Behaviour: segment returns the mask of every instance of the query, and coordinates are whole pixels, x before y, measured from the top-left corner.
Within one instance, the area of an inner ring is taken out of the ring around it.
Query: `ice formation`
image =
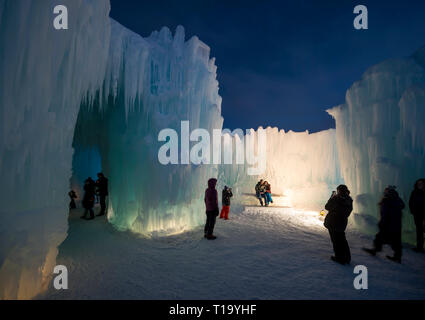
[[[343,178],[355,197],[355,221],[360,228],[366,231],[373,231],[377,221],[378,213],[377,204],[386,185],[396,185],[402,197],[407,204],[415,180],[425,176],[424,150],[425,146],[425,130],[423,124],[425,117],[425,47],[415,53],[412,57],[404,59],[391,59],[372,67],[365,72],[361,80],[353,84],[351,88],[347,91],[345,104],[335,107],[328,111],[336,120],[337,146]],[[413,240],[413,223],[407,208],[404,215],[404,241]]]
[[[189,120],[193,128],[221,128],[223,122],[214,59],[209,58],[209,47],[195,37],[185,43],[183,27],[177,28],[174,38],[166,27],[145,39],[131,32],[109,18],[110,1],[63,0],[62,4],[67,6],[69,14],[69,30],[55,30],[52,25],[54,4],[50,1],[33,1],[29,2],[0,0],[0,121],[1,125],[0,148],[1,206],[0,298],[31,298],[44,289],[51,277],[58,246],[66,236],[69,181],[79,191],[84,177],[101,167],[110,180],[109,219],[116,227],[146,233],[165,232],[169,233],[200,224],[203,218],[201,211],[204,181],[217,173],[217,166],[160,166],[157,160],[157,134],[160,129],[177,127],[181,120]]]
[[[51,1],[14,1],[0,0],[0,178],[1,216],[0,231],[0,298],[31,298],[47,286],[55,262],[58,245],[65,239],[67,230],[67,218],[66,211],[68,199],[64,196],[69,190],[69,179],[71,175],[72,138],[81,100],[86,94],[92,97],[104,78],[110,34],[110,23],[108,17],[110,6],[108,1],[94,1],[74,0],[62,1],[70,11],[79,13],[69,16],[70,29],[60,33],[52,27],[53,15],[53,5]]]
[[[412,58],[386,62],[372,68],[347,93],[347,103],[329,111],[336,119],[337,128],[313,134],[279,131],[275,128],[267,128],[266,169],[263,174],[250,176],[248,165],[224,164],[163,166],[157,159],[158,150],[163,143],[157,140],[159,131],[165,128],[179,130],[182,121],[189,120],[191,128],[221,129],[223,123],[215,62],[208,46],[195,37],[185,42],[184,29],[179,26],[173,36],[166,27],[144,39],[109,18],[110,1],[62,0],[70,12],[69,31],[53,29],[53,3],[47,0],[28,1],[0,0],[0,176],[2,183],[0,187],[0,298],[32,298],[44,289],[51,277],[58,246],[67,235],[67,195],[70,185],[80,193],[83,179],[101,169],[108,176],[110,183],[108,218],[115,227],[151,235],[175,233],[202,224],[204,219],[203,194],[209,177],[219,177],[219,188],[227,184],[235,189],[235,204],[254,204],[253,189],[258,178],[269,180],[280,204],[320,210],[335,186],[345,181],[356,197],[356,210],[361,217],[376,216],[376,200],[386,183],[398,185],[405,200],[415,179],[424,174],[424,158],[425,135],[423,125],[425,96],[424,77],[425,53],[421,49]],[[223,142],[234,145],[241,139],[257,135],[260,129],[249,131],[248,136],[223,136]]]
[[[82,109],[98,119],[97,125],[84,127],[85,116],[81,117],[82,134],[74,138],[75,147],[85,143],[93,127],[98,128],[95,141],[89,142],[98,146],[102,160],[102,166],[111,181],[109,204],[109,219],[116,227],[147,234],[170,233],[180,232],[185,229],[199,225],[203,219],[203,193],[205,189],[205,181],[211,176],[216,175],[217,167],[212,165],[204,166],[185,165],[165,166],[158,162],[158,151],[162,143],[158,141],[158,134],[163,128],[179,129],[182,119],[190,122],[190,130],[201,128],[209,130],[222,127],[223,120],[221,116],[221,98],[218,94],[215,60],[209,58],[210,48],[194,36],[186,43],[183,27],[178,27],[173,38],[169,29],[164,28],[145,39],[124,28],[113,20],[111,42],[108,64],[99,109],[84,105]]]
[[[236,164],[234,160],[232,165],[222,164],[219,169],[219,186],[227,185],[233,187],[235,195],[234,202],[238,204],[247,205],[259,204],[254,195],[254,187],[259,179],[267,180],[271,185],[275,205],[295,207],[306,209],[322,210],[325,202],[337,185],[343,183],[337,154],[335,130],[331,129],[315,133],[286,131],[269,127],[265,129],[260,128],[256,131],[252,130],[249,134],[256,135],[260,129],[266,132],[266,170],[261,175],[249,175],[247,171],[248,165],[241,166]],[[241,135],[233,135],[232,148],[236,151],[235,140],[240,139]]]

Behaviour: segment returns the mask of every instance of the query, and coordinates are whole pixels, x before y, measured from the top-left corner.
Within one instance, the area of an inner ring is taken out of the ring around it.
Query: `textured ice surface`
[[[265,129],[261,128],[251,133],[256,135],[260,129],[266,132],[266,171],[260,175],[248,175],[248,165],[242,166],[236,164],[220,166],[219,187],[226,185],[233,187],[235,196],[233,202],[239,204],[260,204],[254,196],[254,187],[259,179],[267,180],[271,185],[275,205],[289,206],[307,209],[322,210],[325,202],[336,187],[343,182],[339,165],[335,139],[335,130],[333,129],[311,134],[307,132],[287,132],[269,127]],[[233,139],[233,150],[237,150]],[[240,137],[235,135],[234,140]]]
[[[66,236],[69,180],[78,191],[86,174],[93,175],[100,166],[110,180],[109,219],[116,227],[146,233],[160,232],[171,233],[200,224],[203,219],[203,203],[202,196],[206,179],[217,174],[217,166],[160,166],[157,157],[157,134],[163,127],[178,128],[181,120],[189,120],[192,128],[221,128],[223,122],[214,59],[209,58],[209,47],[195,37],[185,43],[183,27],[178,27],[173,38],[167,27],[145,39],[131,32],[109,18],[110,3],[106,0],[92,1],[74,0],[62,1],[70,13],[68,31],[58,31],[53,28],[53,3],[49,1],[14,1],[0,0],[0,129],[1,224],[0,271],[0,298],[30,298],[46,287],[54,264],[58,246]],[[88,164],[84,159],[93,159]]]
[[[411,58],[389,60],[372,67],[366,71],[361,80],[353,84],[351,88],[347,91],[345,103],[328,111],[336,120],[337,144],[343,178],[356,197],[355,209],[358,226],[365,230],[372,231],[378,216],[377,204],[385,186],[390,184],[397,186],[400,194],[407,203],[411,190],[416,179],[425,176],[424,150],[425,146],[425,130],[423,125],[425,117],[425,49],[418,50]],[[412,239],[413,224],[410,214],[405,210],[404,220],[405,240]]]
[[[345,181],[356,197],[356,211],[363,217],[376,217],[376,202],[383,187],[389,183],[398,185],[405,200],[415,179],[424,174],[424,67],[425,57],[423,48],[410,58],[388,61],[371,68],[347,93],[346,103],[329,111],[336,118],[337,128],[314,134],[285,132],[267,127],[267,168],[262,176],[247,176],[248,166],[226,165],[160,165],[156,155],[161,144],[157,140],[159,131],[165,128],[180,130],[181,121],[189,120],[191,129],[202,128],[209,130],[222,128],[221,104],[216,77],[217,70],[208,46],[195,37],[185,42],[183,27],[178,27],[174,35],[166,27],[146,38],[142,38],[109,18],[109,1],[62,0],[70,12],[79,13],[69,15],[69,30],[57,31],[52,27],[53,3],[47,0],[28,1],[0,0],[0,204],[0,298],[31,298],[48,285],[57,254],[57,247],[67,235],[67,214],[69,183],[79,191],[82,180],[102,169],[110,180],[109,220],[115,227],[153,235],[171,234],[200,225],[204,219],[203,194],[209,177],[219,177],[219,189],[225,184],[232,186],[235,192],[234,204],[255,203],[253,187],[259,178],[268,179],[276,196],[276,204],[319,209],[337,184]],[[360,218],[357,224],[365,229]]]
[[[210,48],[195,37],[185,42],[184,28],[178,27],[173,38],[169,29],[163,28],[146,39],[126,29],[116,22],[112,21],[111,43],[104,84],[101,93],[94,101],[82,104],[73,143],[76,150],[80,148],[95,147],[99,150],[103,169],[110,182],[110,192],[108,214],[109,221],[120,229],[129,229],[136,232],[148,234],[172,234],[199,225],[204,219],[204,209],[203,196],[208,178],[217,175],[217,165],[162,165],[158,160],[158,151],[163,142],[158,142],[158,134],[162,129],[170,128],[180,132],[181,121],[189,121],[191,130],[196,128],[213,129],[221,129],[223,121],[221,114],[221,98],[218,94],[218,85],[214,60],[209,58]],[[80,171],[78,164],[74,163],[74,174]]]
[[[104,78],[110,36],[109,1],[64,0],[60,2],[68,7],[69,12],[79,12],[69,16],[70,30],[57,32],[52,26],[53,17],[53,2],[44,0],[32,1],[0,0],[0,176],[1,180],[0,189],[1,204],[0,213],[0,298],[30,298],[46,286],[54,265],[58,246],[67,235],[67,208],[72,156],[72,139],[80,102],[85,95],[94,96],[95,90],[99,88]]]

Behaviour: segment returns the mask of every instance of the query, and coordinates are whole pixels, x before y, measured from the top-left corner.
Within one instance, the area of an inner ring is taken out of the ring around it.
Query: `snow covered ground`
[[[247,207],[236,213],[233,207],[228,221],[218,220],[216,227],[217,241],[204,240],[202,227],[182,234],[160,238],[142,238],[137,234],[116,231],[103,217],[88,222],[80,219],[81,211],[71,212],[68,238],[60,245],[57,263],[67,266],[69,273],[69,290],[57,291],[51,286],[47,292],[38,296],[38,299],[425,299],[425,255],[416,254],[409,248],[404,249],[403,263],[399,265],[386,259],[385,254],[390,252],[389,247],[378,257],[372,257],[361,251],[361,246],[370,246],[373,239],[348,229],[348,238],[352,251],[352,262],[350,266],[342,266],[331,261],[331,246],[327,232],[318,217],[318,213],[280,207],[276,208]],[[360,264],[367,266],[369,274],[369,289],[357,291],[353,288],[354,266]]]

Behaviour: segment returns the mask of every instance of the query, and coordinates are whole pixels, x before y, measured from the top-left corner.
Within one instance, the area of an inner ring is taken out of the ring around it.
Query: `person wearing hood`
[[[218,194],[215,188],[217,183],[217,179],[212,178],[208,180],[208,187],[205,192],[204,200],[206,207],[206,222],[204,230],[204,237],[209,240],[213,240],[217,238],[213,234],[216,218],[219,214],[218,199]]]
[[[223,219],[228,220],[228,217],[230,209],[230,199],[233,195],[232,193],[232,189],[225,186],[222,192],[222,209],[220,215],[220,219]]]
[[[350,196],[350,192],[346,185],[339,185],[337,188],[337,192],[333,192],[331,197],[325,206],[325,209],[329,211],[324,222],[324,226],[328,229],[333,246],[334,254],[336,254],[330,258],[334,261],[343,264],[349,264],[351,260],[350,248],[346,239],[345,232],[348,222],[348,218],[351,213],[353,208],[352,204],[353,200]]]
[[[414,217],[414,221],[416,226],[416,248],[413,249],[417,252],[424,252],[424,231],[425,209],[425,179],[420,179],[415,182],[414,189],[410,196],[409,203],[409,207],[411,212]]]
[[[379,202],[380,212],[380,220],[378,224],[379,230],[374,239],[374,249],[363,248],[363,250],[373,255],[381,251],[384,244],[390,244],[394,252],[394,256],[386,256],[389,259],[396,262],[401,263],[402,247],[401,237],[402,227],[402,211],[405,207],[405,205],[395,189],[395,186],[388,186],[384,191],[383,199]]]

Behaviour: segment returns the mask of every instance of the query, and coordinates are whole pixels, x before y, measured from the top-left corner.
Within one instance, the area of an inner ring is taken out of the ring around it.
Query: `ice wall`
[[[97,117],[98,121],[74,139],[74,146],[90,143],[98,146],[101,154],[103,170],[110,180],[110,192],[108,214],[110,222],[120,229],[129,229],[136,232],[150,235],[178,233],[201,224],[205,218],[203,196],[207,179],[217,175],[217,165],[162,165],[158,159],[158,151],[164,143],[158,141],[158,133],[165,128],[175,129],[180,138],[181,121],[190,121],[190,131],[197,128],[212,129],[221,129],[223,121],[221,114],[221,98],[218,94],[215,60],[210,58],[210,48],[195,36],[185,43],[184,28],[178,27],[174,35],[165,27],[159,32],[152,33],[150,37],[144,38],[126,29],[116,22],[112,21],[111,44],[103,91],[98,101],[81,107],[91,116],[82,118],[82,123],[91,117]],[[94,142],[90,136],[97,136]],[[180,149],[182,141],[178,141]]]
[[[336,120],[336,125],[338,152],[344,180],[356,197],[354,218],[359,227],[370,232],[374,231],[378,212],[377,204],[386,185],[397,185],[399,192],[407,204],[408,199],[414,183],[416,179],[425,176],[425,163],[424,159],[425,135],[423,124],[425,117],[424,91],[425,87],[425,49],[420,49],[410,58],[389,60],[372,67],[366,71],[361,80],[353,84],[351,88],[347,91],[345,104],[335,107],[328,111]],[[404,218],[405,240],[412,240],[413,225],[411,216],[406,208]]]
[[[66,236],[69,180],[74,186],[100,166],[110,180],[109,220],[118,228],[153,234],[159,230],[167,234],[200,224],[204,217],[202,196],[207,178],[217,175],[217,166],[161,166],[157,158],[159,131],[168,127],[180,131],[180,121],[189,120],[191,128],[221,128],[223,122],[214,59],[209,58],[210,48],[195,37],[186,42],[183,28],[178,26],[174,38],[166,27],[145,39],[131,32],[109,18],[109,1],[64,0],[60,3],[68,8],[69,30],[57,30],[53,29],[53,9],[56,3],[47,0],[25,1],[0,0],[0,159],[1,197],[0,298],[31,298],[44,289],[51,277],[58,246]],[[97,150],[95,156],[86,150]]]
[[[26,299],[32,297],[45,288],[52,272],[57,252],[57,247],[67,235],[67,207],[72,155],[73,151],[71,146],[75,122],[83,96],[93,94],[103,81],[109,44],[110,28],[108,16],[110,7],[108,1],[63,0],[69,11],[79,13],[69,15],[69,30],[58,31],[53,28],[53,13],[54,1],[39,0],[31,1],[0,0],[0,133],[0,203],[0,298],[12,299],[17,298]]]
[[[331,129],[315,133],[286,131],[268,127],[266,129],[260,128],[256,131],[247,132],[255,136],[254,140],[259,141],[257,135],[260,130],[264,130],[266,137],[266,145],[265,152],[266,168],[263,174],[250,176],[247,172],[248,167],[253,167],[247,164],[241,166],[235,164],[235,158],[232,165],[220,165],[219,184],[220,188],[226,185],[233,187],[235,204],[250,205],[259,205],[258,201],[254,196],[254,188],[259,179],[267,180],[271,185],[274,196],[274,205],[288,206],[321,211],[331,193],[339,184],[343,183],[336,146],[335,130]],[[236,149],[235,140],[241,136],[234,135],[232,142],[233,153]]]

